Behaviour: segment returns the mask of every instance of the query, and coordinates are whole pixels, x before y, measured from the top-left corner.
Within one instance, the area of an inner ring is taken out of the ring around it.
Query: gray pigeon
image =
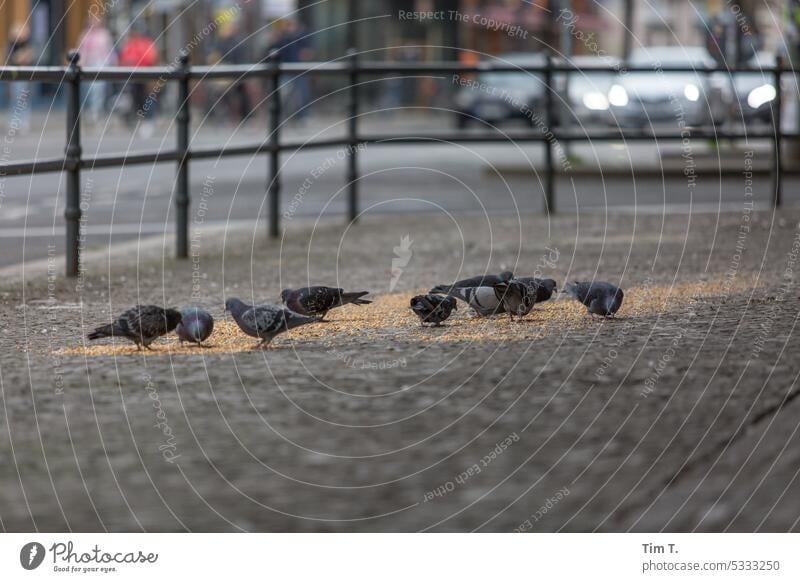
[[[361,298],[369,293],[368,291],[346,293],[343,289],[323,286],[313,286],[296,289],[284,289],[281,293],[281,300],[287,307],[296,313],[309,316],[317,316],[322,320],[330,309],[348,304],[364,305],[372,302]]]
[[[511,320],[516,315],[521,318],[528,314],[532,309],[536,301],[536,288],[517,280],[511,280],[511,281],[499,284],[495,286],[495,291],[498,295],[503,305],[504,311],[509,314]]]
[[[534,288],[536,293],[536,303],[541,303],[550,299],[555,291],[557,291],[557,284],[555,280],[551,279],[542,279],[534,277],[521,277],[516,279],[516,280],[524,283]]]
[[[599,315],[605,317],[613,317],[623,303],[624,294],[622,290],[608,282],[570,282],[565,285],[564,292],[584,304],[592,317]]]
[[[181,321],[182,316],[179,311],[172,309],[166,309],[152,305],[137,305],[121,314],[113,323],[97,328],[87,336],[89,340],[94,340],[107,337],[122,337],[134,342],[140,351],[142,346],[148,349],[154,340],[174,330]]]
[[[454,297],[431,294],[414,296],[409,303],[412,310],[420,319],[423,326],[426,323],[432,323],[436,327],[449,318],[453,310],[457,310],[457,302]]]
[[[454,288],[448,294],[464,301],[472,307],[476,314],[483,317],[505,313],[509,313],[513,320],[513,315],[526,315],[533,306],[535,299],[526,285],[515,281],[500,283],[494,287],[489,286],[465,288]]]
[[[225,309],[230,312],[235,322],[244,333],[262,340],[255,348],[266,348],[274,337],[293,328],[312,323],[319,323],[321,319],[303,316],[281,306],[269,304],[249,306],[237,298],[228,298],[225,304]]]
[[[182,319],[176,330],[180,343],[186,342],[195,343],[202,347],[202,342],[210,336],[214,327],[214,318],[206,311],[196,307],[182,308]]]
[[[493,287],[501,283],[508,282],[514,278],[514,273],[508,270],[497,275],[482,275],[460,280],[452,284],[442,285],[437,285],[430,290],[430,293],[447,294],[453,289],[464,288]]]

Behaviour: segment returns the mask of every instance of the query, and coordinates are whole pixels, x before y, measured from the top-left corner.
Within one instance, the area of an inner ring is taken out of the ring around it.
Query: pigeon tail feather
[[[369,293],[367,290],[363,292],[359,292],[341,293],[341,303],[342,305],[350,303],[358,305],[370,304],[373,301],[362,299],[360,299]]]
[[[86,336],[90,340],[94,340],[103,338],[108,337],[112,337],[114,334],[114,329],[113,324],[108,324],[110,325],[102,326],[97,328]]]

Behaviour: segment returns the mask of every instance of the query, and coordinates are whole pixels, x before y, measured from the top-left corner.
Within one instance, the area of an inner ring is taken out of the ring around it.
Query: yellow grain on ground
[[[422,327],[418,319],[409,308],[410,298],[416,293],[408,292],[373,297],[373,304],[362,306],[347,306],[329,312],[326,323],[310,324],[281,335],[272,342],[270,349],[290,349],[308,346],[326,347],[354,340],[376,342],[386,341],[443,342],[528,341],[563,333],[565,328],[594,325],[584,306],[571,299],[552,300],[538,305],[521,321],[511,322],[507,315],[479,319],[463,302],[458,302],[458,310],[440,327]],[[132,355],[161,356],[180,354],[234,353],[252,350],[258,344],[258,340],[245,335],[228,316],[214,314],[216,318],[214,331],[203,347],[186,344],[180,345],[176,336],[171,334],[153,343],[151,351],[138,352],[134,344],[123,340],[104,340],[100,343],[88,343],[84,346],[66,347],[56,352],[63,355],[110,356]],[[722,296],[749,288],[742,280],[734,290],[729,283],[720,280],[682,283],[671,286],[646,286],[626,288],[624,303],[616,318],[625,320],[675,311],[705,297]]]

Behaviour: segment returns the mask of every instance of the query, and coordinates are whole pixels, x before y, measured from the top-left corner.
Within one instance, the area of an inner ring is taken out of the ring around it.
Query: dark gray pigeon
[[[457,302],[454,297],[431,294],[414,296],[409,303],[412,310],[420,319],[423,326],[426,323],[432,323],[436,327],[449,318],[453,310],[457,310]]]
[[[464,288],[454,288],[447,294],[464,301],[473,308],[477,315],[484,317],[505,313],[509,313],[513,320],[513,315],[526,315],[533,306],[535,299],[525,284],[514,281],[498,283],[494,288],[489,286]]]
[[[202,342],[210,336],[214,327],[214,319],[206,310],[195,307],[181,309],[182,319],[175,330],[181,344],[185,341],[202,346]]]
[[[513,321],[514,314],[520,318],[530,313],[536,301],[536,288],[517,280],[510,280],[512,281],[497,284],[494,289],[499,298],[502,303],[504,311],[508,314]]]
[[[624,294],[622,290],[608,282],[570,282],[565,285],[564,292],[582,303],[586,306],[588,311],[593,317],[597,315],[605,317],[613,317],[623,303]]]
[[[166,309],[152,305],[137,305],[121,314],[113,323],[97,328],[87,336],[89,340],[94,340],[107,337],[122,337],[135,343],[140,351],[142,346],[148,349],[154,340],[174,330],[181,321],[182,316],[179,311],[172,309]]]
[[[313,286],[296,289],[284,289],[281,293],[281,300],[289,309],[301,315],[314,316],[323,319],[329,310],[348,304],[363,305],[372,302],[361,298],[369,293],[369,291],[345,293],[343,289],[323,286]]]
[[[266,348],[274,337],[296,327],[312,323],[319,323],[321,319],[303,316],[281,306],[269,304],[249,306],[237,298],[228,298],[225,304],[225,309],[230,312],[235,322],[244,333],[262,340],[255,348]]]
[[[555,280],[551,279],[544,279],[533,277],[522,277],[515,279],[534,288],[536,293],[536,303],[541,303],[547,301],[552,297],[553,293],[557,291],[557,284]]]
[[[464,288],[495,287],[498,284],[508,282],[514,278],[514,273],[508,270],[497,275],[490,275],[486,274],[465,279],[459,280],[452,284],[442,285],[437,285],[430,290],[430,293],[447,294],[453,289]]]

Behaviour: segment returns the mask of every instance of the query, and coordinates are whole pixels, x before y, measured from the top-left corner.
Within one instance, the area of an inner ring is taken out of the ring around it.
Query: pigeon
[[[437,326],[449,318],[453,310],[457,310],[457,302],[455,298],[451,296],[445,296],[432,294],[414,296],[409,303],[412,310],[420,319],[423,326],[426,322],[431,323]]]
[[[485,317],[502,313],[509,313],[513,320],[513,315],[526,315],[533,306],[535,300],[527,286],[516,281],[499,283],[496,287],[485,286],[481,287],[454,288],[447,294],[464,301],[471,306],[478,316]]]
[[[501,283],[508,282],[514,278],[513,272],[506,271],[496,275],[482,275],[460,280],[448,285],[438,285],[432,288],[429,293],[444,294],[448,294],[452,289],[465,288],[493,287]]]
[[[504,311],[509,314],[511,320],[516,315],[521,318],[529,313],[532,309],[536,301],[536,290],[534,287],[517,280],[511,280],[511,281],[499,284],[495,286],[495,291],[498,295],[502,303]]]
[[[107,337],[122,337],[134,342],[139,350],[143,347],[150,349],[150,344],[157,338],[173,331],[181,321],[182,317],[181,313],[174,309],[166,309],[152,305],[138,305],[120,314],[118,319],[108,325],[98,327],[86,337],[90,340],[94,340]]]
[[[202,347],[202,342],[210,336],[214,327],[214,318],[206,311],[196,307],[182,309],[182,318],[176,329],[177,334],[182,345],[184,341],[197,344]]]
[[[536,292],[536,303],[544,302],[550,299],[555,291],[557,291],[557,284],[555,280],[551,279],[542,279],[534,277],[521,277],[515,280],[525,283],[526,285],[533,286]]]
[[[570,282],[565,285],[564,292],[576,299],[585,305],[592,317],[599,315],[605,317],[613,317],[623,303],[624,294],[622,290],[608,282]]]
[[[246,334],[263,340],[254,347],[265,349],[274,337],[293,328],[307,324],[321,322],[318,318],[304,316],[281,306],[269,304],[249,306],[237,298],[228,298],[225,304],[225,309],[230,312],[240,329]]]
[[[369,293],[368,291],[345,293],[343,289],[320,286],[314,286],[297,289],[284,289],[281,293],[281,300],[289,309],[299,314],[309,316],[318,316],[321,321],[330,309],[352,303],[358,305],[370,304],[372,302],[361,298]]]

